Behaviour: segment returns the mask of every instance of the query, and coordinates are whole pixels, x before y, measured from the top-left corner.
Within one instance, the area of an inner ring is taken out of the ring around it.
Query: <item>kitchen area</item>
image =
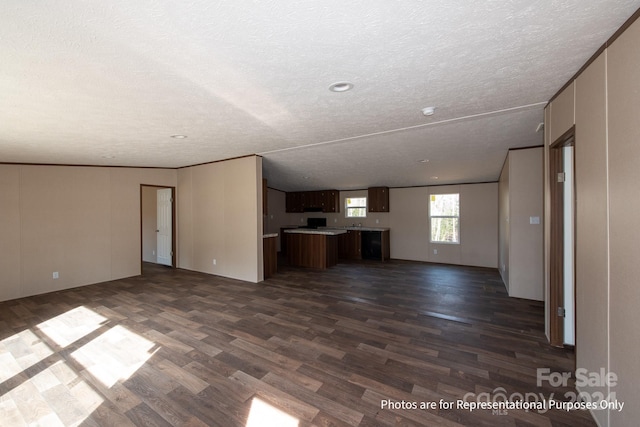
[[[383,262],[390,258],[390,230],[388,226],[389,198],[389,190],[385,187],[376,187],[371,189],[343,191],[331,190],[296,192],[284,192],[270,188],[265,190],[268,195],[264,224],[265,233],[278,236],[275,242],[280,262],[293,266],[321,269],[329,268],[341,262],[351,262],[361,260],[371,260]],[[351,200],[366,200],[366,211],[351,212],[347,206]]]

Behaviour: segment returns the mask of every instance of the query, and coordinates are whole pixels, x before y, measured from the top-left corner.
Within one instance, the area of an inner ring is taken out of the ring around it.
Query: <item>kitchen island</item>
[[[287,254],[289,265],[312,268],[325,269],[337,264],[338,260],[338,236],[347,233],[347,230],[341,229],[299,229],[286,229],[282,237],[286,239]]]

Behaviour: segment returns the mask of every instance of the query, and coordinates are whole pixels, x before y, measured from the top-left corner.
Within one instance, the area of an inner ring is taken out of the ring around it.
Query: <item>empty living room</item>
[[[636,426],[640,418],[637,307],[640,302],[640,229],[635,221],[640,204],[633,196],[640,181],[640,90],[640,0],[465,2],[203,2],[76,2],[64,4],[7,0],[0,7],[0,402],[1,426]]]

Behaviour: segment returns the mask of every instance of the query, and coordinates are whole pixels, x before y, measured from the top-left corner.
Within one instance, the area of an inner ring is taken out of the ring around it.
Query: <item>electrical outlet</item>
[[[376,219],[375,223],[376,221],[376,224],[379,224],[379,219]]]
[[[438,254],[438,250],[436,249],[433,250],[434,255],[437,255]]]
[[[55,279],[58,279],[59,277],[59,272],[53,272],[52,276],[54,280]]]
[[[156,251],[154,249],[152,252],[152,255],[156,255]]]
[[[217,260],[215,259],[213,259],[213,265],[217,265]]]

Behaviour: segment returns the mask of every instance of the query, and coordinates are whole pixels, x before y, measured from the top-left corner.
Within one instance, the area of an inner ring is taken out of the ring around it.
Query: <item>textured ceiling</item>
[[[177,167],[257,153],[264,156],[264,170],[271,186],[282,189],[361,188],[373,185],[402,186],[497,180],[507,149],[542,144],[542,133],[536,133],[545,103],[640,5],[640,0],[585,0],[405,1],[293,1],[287,0],[222,2],[198,0],[179,2],[155,0],[92,2],[3,0],[0,4],[0,162]],[[329,92],[329,84],[345,80],[355,85],[348,93]],[[437,106],[436,114],[427,118],[420,113],[425,106]],[[188,135],[186,139],[169,138],[175,134]]]

